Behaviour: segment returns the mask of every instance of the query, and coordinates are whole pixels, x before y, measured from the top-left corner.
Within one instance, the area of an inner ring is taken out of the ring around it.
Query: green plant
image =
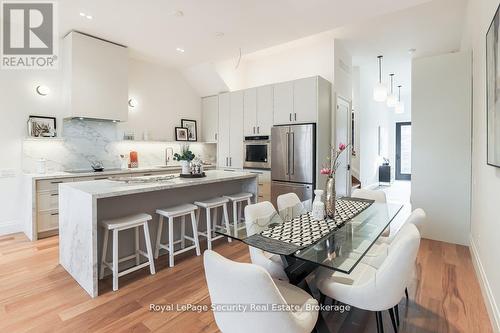
[[[195,158],[195,154],[193,154],[193,152],[189,150],[189,145],[183,145],[181,149],[181,154],[177,153],[175,153],[173,159],[176,161],[191,161]]]

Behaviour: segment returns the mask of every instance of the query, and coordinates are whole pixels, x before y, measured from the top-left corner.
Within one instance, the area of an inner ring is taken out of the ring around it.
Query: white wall
[[[423,237],[453,243],[468,245],[469,241],[470,213],[471,141],[471,59],[469,53],[459,52],[430,57],[414,59],[412,65],[412,184],[411,199],[413,207],[423,208],[427,214],[427,221],[423,229]]]
[[[26,124],[29,115],[37,115],[56,116],[58,120],[57,125],[59,131],[62,124],[62,70],[48,70],[44,71],[32,70],[0,70],[0,90],[2,94],[0,100],[0,115],[3,120],[4,127],[0,133],[0,148],[2,155],[0,170],[0,234],[5,234],[22,231],[23,199],[21,175],[22,175],[22,143],[27,131]],[[139,102],[139,106],[130,115],[129,123],[119,125],[128,128],[133,128],[139,136],[146,129],[150,130],[152,138],[173,140],[174,127],[180,125],[181,116],[201,120],[200,103],[200,97],[189,85],[179,72],[136,60],[130,60],[130,78],[129,82],[131,95],[135,96]],[[51,90],[50,95],[43,97],[35,94],[35,88],[39,83],[48,86]]]
[[[467,24],[464,30],[464,36],[462,46],[462,50],[472,50],[473,56],[473,66],[472,70],[473,78],[473,135],[472,158],[472,198],[470,240],[471,250],[476,269],[485,298],[488,311],[496,332],[500,332],[500,267],[498,260],[500,233],[500,208],[499,204],[500,192],[500,169],[486,165],[486,77],[485,36],[498,5],[499,0],[475,0],[468,2],[467,15]]]
[[[351,156],[351,169],[352,175],[358,179],[360,179],[360,70],[358,66],[352,67],[352,107],[354,115],[354,126],[355,124],[354,133],[354,149],[356,153],[356,156]]]

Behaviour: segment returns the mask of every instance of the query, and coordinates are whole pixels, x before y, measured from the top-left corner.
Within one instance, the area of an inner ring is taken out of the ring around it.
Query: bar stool
[[[151,243],[148,225],[148,221],[152,219],[152,215],[141,213],[110,220],[101,221],[100,225],[105,229],[102,256],[100,268],[100,279],[102,279],[104,275],[104,270],[106,266],[113,272],[113,291],[118,290],[118,278],[122,276],[140,269],[149,265],[151,274],[155,274],[155,270]],[[135,254],[122,258],[118,258],[118,232],[135,228]],[[111,229],[113,233],[113,246],[112,265],[106,261],[108,242],[109,232]],[[121,272],[118,271],[118,263],[136,258],[136,265]],[[147,253],[139,249],[139,227],[143,225],[145,242]],[[140,261],[140,254],[149,260],[141,264]]]
[[[243,202],[247,201],[247,205],[251,205],[251,200],[250,200],[253,196],[253,194],[246,192],[237,193],[228,195],[224,195],[224,197],[231,201],[233,205],[233,217],[234,231],[234,235],[236,238],[238,229],[238,224],[243,218],[241,213],[242,211]],[[246,228],[243,224],[242,229]]]
[[[223,207],[223,216],[226,228],[228,233],[230,232],[230,228],[227,207],[228,199],[223,197],[214,198],[202,201],[196,201],[194,204],[200,207],[200,208],[197,212],[197,218],[199,222],[201,208],[206,208],[206,232],[198,232],[198,234],[203,236],[207,238],[207,246],[210,251],[212,248],[212,242],[225,236],[220,235],[212,238],[212,232],[213,230],[211,220],[211,209],[215,209],[215,215],[218,208]],[[215,218],[215,225],[217,225],[217,218]],[[228,238],[228,242],[232,241]]]
[[[183,253],[192,249],[196,249],[196,255],[200,257],[200,248],[198,239],[197,224],[197,220],[193,211],[197,210],[197,206],[190,204],[184,204],[165,208],[157,209],[156,212],[159,216],[159,220],[155,250],[155,258],[158,258],[160,248],[167,250],[169,254],[169,266],[174,268],[174,256]],[[181,217],[181,235],[179,240],[174,241],[174,234],[173,230],[174,220],[177,217]],[[162,229],[165,217],[168,218],[168,244],[161,244]],[[187,236],[185,228],[186,220],[186,215],[190,215],[193,233],[193,237]],[[190,246],[185,247],[185,239],[189,240],[194,244]],[[175,252],[175,244],[177,244],[181,242],[181,249]]]

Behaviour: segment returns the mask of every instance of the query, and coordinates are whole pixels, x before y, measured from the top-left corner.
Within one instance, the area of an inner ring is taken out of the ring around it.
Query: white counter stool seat
[[[101,221],[100,224],[105,230],[104,237],[101,263],[100,270],[100,279],[102,279],[104,275],[104,270],[106,266],[113,272],[113,291],[118,290],[118,278],[122,276],[140,269],[149,265],[151,274],[155,274],[152,249],[148,224],[148,221],[153,220],[150,214],[140,213],[115,219]],[[135,254],[122,258],[118,258],[118,232],[135,228]],[[106,261],[109,231],[113,231],[113,246],[112,265]],[[121,272],[118,271],[118,263],[133,259],[136,259],[136,265]],[[145,242],[147,253],[139,249],[139,227],[143,225]],[[148,261],[141,264],[140,261],[140,255],[142,255],[148,259]]]
[[[155,258],[158,258],[160,248],[167,250],[169,254],[169,266],[174,268],[174,256],[194,249],[196,250],[196,255],[199,257],[201,253],[199,244],[197,226],[197,220],[194,213],[197,209],[197,206],[188,203],[166,208],[157,209],[155,213],[159,214],[159,219],[157,237],[155,249]],[[179,240],[174,241],[174,230],[173,232],[175,218],[181,217],[181,235]],[[162,230],[164,222],[164,218],[168,218],[168,244],[161,244]],[[193,235],[192,237],[187,236],[185,228],[186,220],[186,215],[190,215],[192,227]],[[191,241],[193,245],[186,247],[185,242],[186,239]],[[181,243],[181,249],[176,251],[175,250],[175,245]]]
[[[244,192],[240,192],[242,193],[237,193],[223,196],[228,199],[233,205],[233,215],[234,233],[235,237],[237,236],[238,226],[239,222],[244,220],[242,216],[242,206],[245,201],[249,206],[251,203],[251,198],[253,197],[253,193]],[[240,228],[245,229],[245,224]]]
[[[230,228],[228,214],[227,205],[230,200],[222,196],[213,198],[201,201],[196,201],[194,204],[201,208],[200,209],[197,212],[197,218],[199,222],[199,220],[201,209],[204,208],[206,212],[206,232],[198,231],[198,234],[203,236],[207,238],[207,246],[210,251],[212,248],[212,241],[225,237],[221,235],[213,236],[212,233],[214,228],[217,223],[217,218],[213,219],[215,220],[214,226],[212,223],[211,210],[214,209],[216,214],[218,208],[222,207],[223,211],[223,219],[228,233],[230,232]],[[228,238],[228,242],[232,242],[230,238]]]

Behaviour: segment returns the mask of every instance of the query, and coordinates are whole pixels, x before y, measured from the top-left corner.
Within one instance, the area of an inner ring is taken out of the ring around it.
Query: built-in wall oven
[[[244,168],[248,168],[271,169],[271,144],[269,136],[246,136],[244,142]]]

